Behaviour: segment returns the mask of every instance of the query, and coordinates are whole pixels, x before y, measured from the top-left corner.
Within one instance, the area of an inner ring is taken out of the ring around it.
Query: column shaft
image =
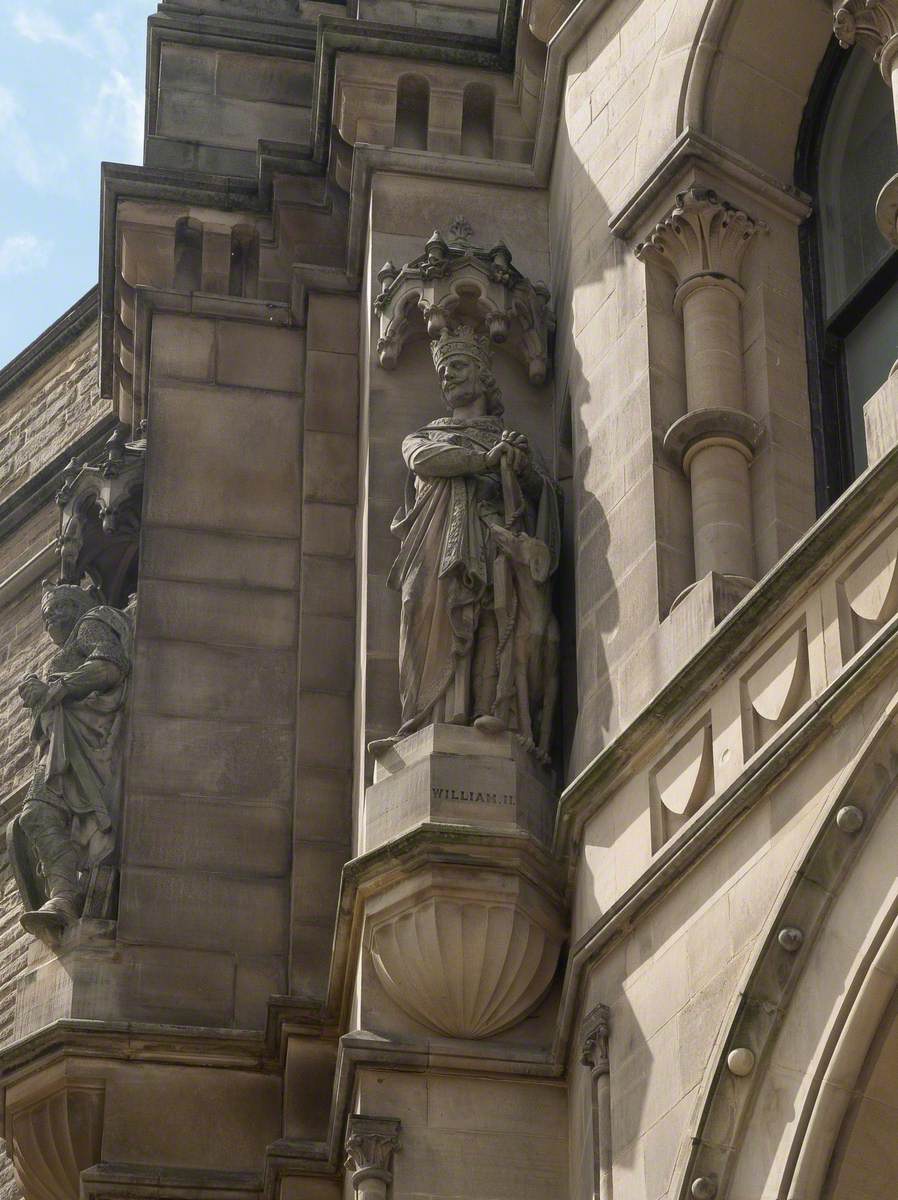
[[[729,281],[707,276],[701,279],[689,281],[679,292],[685,293],[682,300],[688,411],[715,408],[743,409],[744,403],[740,289]]]
[[[696,576],[701,580],[711,569],[721,574],[749,579],[754,578],[754,559],[748,465],[744,452],[736,447],[711,441],[703,444],[694,450],[688,465],[691,489]]]

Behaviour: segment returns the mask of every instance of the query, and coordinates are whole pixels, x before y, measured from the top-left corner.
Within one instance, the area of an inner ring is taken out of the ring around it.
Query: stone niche
[[[369,296],[378,325],[370,350],[368,486],[367,594],[369,641],[362,721],[374,767],[357,822],[361,852],[354,869],[353,940],[361,949],[351,1020],[370,1034],[420,1045],[438,1039],[511,1043],[542,1037],[554,995],[551,989],[566,936],[563,868],[551,852],[557,789],[551,765],[559,629],[548,584],[557,567],[561,537],[557,484],[553,477],[552,312],[546,286],[545,215],[530,197],[516,221],[521,198],[513,189],[446,188],[434,181],[379,181],[372,187],[371,262],[384,262]],[[443,620],[477,584],[481,545],[485,556],[495,550],[491,598],[480,611],[494,616],[495,646],[489,621],[478,617],[469,643]],[[451,576],[459,586],[444,609],[444,592],[417,588],[418,580],[434,578],[434,549],[464,526],[470,534],[442,580],[463,560],[471,569]],[[423,521],[409,515],[411,488],[406,488],[406,532],[387,537],[392,516],[410,477],[439,480]],[[511,444],[527,443],[521,457],[494,455],[505,428]],[[521,271],[504,239],[505,225],[518,231]],[[465,480],[463,499],[455,475],[483,476],[481,491]],[[443,505],[441,487],[451,477],[454,507]],[[477,233],[463,216],[447,219],[449,207],[472,216]],[[383,699],[398,689],[403,711]],[[403,237],[394,234],[399,205],[403,214]],[[408,211],[414,211],[416,229],[406,232]],[[449,666],[452,681],[435,685]]]

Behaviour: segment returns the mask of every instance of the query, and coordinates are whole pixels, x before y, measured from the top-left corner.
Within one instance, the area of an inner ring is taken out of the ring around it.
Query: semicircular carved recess
[[[380,982],[393,1000],[415,1020],[456,1038],[486,1038],[517,1023],[542,997],[553,978],[562,941],[561,933],[550,930],[514,904],[432,897],[377,925],[372,934],[371,954]]]
[[[8,1121],[10,1132],[8,1143],[16,1173],[26,1200],[79,1200],[81,1172],[100,1161],[104,1102],[104,1083],[98,1082],[66,1086],[39,1101],[9,1115]]]
[[[660,800],[669,811],[679,816],[690,816],[709,796],[709,787],[713,787],[713,767],[711,725],[704,725],[688,738],[656,772],[655,781]]]
[[[797,630],[769,655],[764,661],[746,680],[745,687],[752,706],[759,716],[770,722],[778,722],[791,716],[800,704],[804,692],[808,671],[806,630],[802,628]]]
[[[859,565],[844,580],[843,587],[848,604],[857,616],[868,621],[880,623],[890,618],[898,609],[898,529],[863,558]]]
[[[898,795],[898,697],[891,702],[830,797],[759,940],[759,951],[739,985],[729,1016],[724,1022],[702,1084],[703,1102],[684,1133],[669,1195],[680,1200],[688,1200],[710,1188],[716,1200],[728,1197],[749,1120],[772,1057],[773,1046],[815,945],[825,935],[831,910],[872,837],[878,821]],[[759,1066],[747,1076],[737,1079],[726,1068],[727,1055],[736,1047],[749,1047]],[[863,813],[862,825],[846,833],[837,820],[838,813],[849,805]],[[779,933],[792,929],[802,932],[799,941],[780,941]],[[790,1189],[779,1194],[798,1195]]]

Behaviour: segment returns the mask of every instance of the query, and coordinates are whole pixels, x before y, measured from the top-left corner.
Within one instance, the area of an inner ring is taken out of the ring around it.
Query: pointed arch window
[[[886,241],[876,224],[875,203],[883,184],[898,171],[898,150],[891,94],[870,56],[860,48],[846,54],[833,43],[821,66],[806,109],[796,167],[796,183],[812,195],[813,213],[802,232],[808,347],[809,378],[817,476],[818,509],[825,509],[866,466],[863,405],[883,385],[898,354],[898,253]]]

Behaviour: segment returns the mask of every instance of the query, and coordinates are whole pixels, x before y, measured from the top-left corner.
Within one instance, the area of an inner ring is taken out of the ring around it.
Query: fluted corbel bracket
[[[401,1124],[399,1119],[373,1117],[356,1114],[349,1116],[345,1146],[346,1167],[351,1173],[351,1182],[355,1192],[368,1191],[363,1185],[376,1181],[384,1185],[384,1190],[392,1181],[392,1166],[393,1154],[400,1148],[399,1135]]]
[[[674,276],[680,291],[704,277],[740,286],[741,265],[749,243],[757,233],[766,230],[767,226],[718,196],[713,189],[693,186],[677,195],[674,207],[655,227],[647,239],[636,246],[635,254],[644,263],[656,262]]]
[[[609,1073],[609,1051],[608,1044],[610,1033],[610,1011],[607,1005],[601,1003],[591,1010],[584,1020],[581,1029],[582,1046],[581,1053],[581,1063],[590,1068],[594,1076]]]
[[[890,82],[891,67],[898,47],[898,0],[848,0],[839,5],[834,14],[834,31],[840,46],[847,50],[857,43],[869,51],[880,66],[886,82]]]

